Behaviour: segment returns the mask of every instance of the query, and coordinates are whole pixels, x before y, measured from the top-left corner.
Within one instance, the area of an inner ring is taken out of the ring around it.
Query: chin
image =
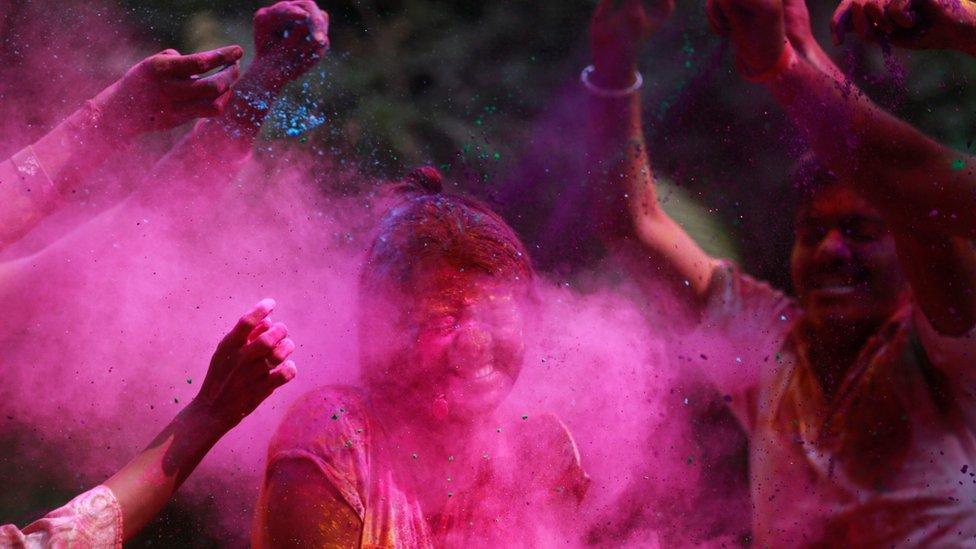
[[[446,395],[450,412],[450,417],[459,419],[463,421],[471,421],[490,414],[505,400],[511,390],[513,383],[507,375],[499,379],[481,383],[462,383],[452,384]]]
[[[841,327],[858,328],[879,323],[877,315],[871,314],[862,306],[855,303],[836,303],[832,304],[816,304],[809,306],[806,310],[807,317],[816,328],[826,329]]]

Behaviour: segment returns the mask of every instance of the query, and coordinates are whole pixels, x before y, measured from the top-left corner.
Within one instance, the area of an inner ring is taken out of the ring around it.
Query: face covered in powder
[[[862,198],[842,184],[832,183],[818,190],[799,212],[791,262],[794,287],[812,326],[824,328],[832,324],[843,326],[875,326],[888,319],[902,302],[907,285],[898,263],[893,236],[878,211]]]
[[[410,293],[398,292],[397,298],[374,301],[364,309],[372,335],[364,335],[372,349],[373,365],[382,365],[383,377],[377,385],[397,392],[393,397],[409,403],[439,419],[467,422],[486,416],[508,395],[521,370],[524,351],[524,328],[527,294],[525,283],[494,277],[480,270],[459,268],[442,261],[431,261],[418,265]]]
[[[427,274],[418,281],[412,305],[405,315],[405,331],[413,335],[407,361],[400,372],[407,384],[423,394],[438,398],[442,395],[451,416],[463,419],[488,413],[498,405],[510,391],[521,370],[524,350],[523,329],[523,287],[479,272],[443,265],[427,270]]]

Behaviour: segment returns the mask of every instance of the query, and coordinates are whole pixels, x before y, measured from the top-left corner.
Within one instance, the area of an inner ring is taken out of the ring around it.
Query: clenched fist
[[[717,33],[730,38],[736,52],[736,58],[739,70],[747,77],[763,73],[773,67],[782,54],[786,41],[784,18],[784,9],[782,0],[708,0],[706,10],[710,24]]]
[[[914,49],[953,49],[973,53],[976,42],[976,7],[967,0],[842,0],[832,18],[831,29],[834,42],[840,45],[846,33],[853,31],[868,41],[886,40],[895,46]]]
[[[328,14],[319,8],[313,0],[287,0],[257,10],[253,20],[255,45],[257,55],[254,63],[274,80],[274,84],[281,85],[298,78],[323,57],[329,46],[328,30],[329,24]]]

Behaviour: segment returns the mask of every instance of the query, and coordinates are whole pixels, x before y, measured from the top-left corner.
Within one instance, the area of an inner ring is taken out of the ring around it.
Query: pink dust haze
[[[133,182],[174,138],[164,134],[139,143],[123,158],[110,159],[100,177],[110,191],[91,189],[0,257],[0,325],[1,417],[27,426],[42,440],[57,447],[61,465],[88,486],[99,482],[133,456],[197,391],[216,342],[245,308],[266,295],[278,300],[274,318],[286,323],[298,347],[293,357],[299,367],[299,378],[279,391],[217,445],[182,489],[193,498],[207,498],[222,520],[210,534],[236,545],[246,542],[269,439],[288,405],[306,391],[325,384],[358,382],[358,340],[356,280],[376,208],[370,197],[328,196],[314,185],[331,167],[296,142],[290,151],[281,145],[259,150],[213,208],[200,208],[195,182],[168,181],[147,201]],[[525,367],[501,413],[524,415],[550,411],[562,418],[574,435],[591,482],[577,526],[578,539],[558,539],[558,545],[695,543],[694,536],[675,535],[672,521],[694,504],[703,482],[695,443],[689,433],[690,410],[702,394],[686,388],[676,374],[681,364],[660,323],[649,320],[633,290],[596,281],[585,294],[540,276],[540,307],[527,334]],[[0,69],[0,152],[5,157],[29,143],[149,51],[137,51],[123,38],[128,33],[109,5],[80,11],[74,28],[54,36],[45,32],[42,1],[13,21],[0,8],[0,28],[17,27],[13,42],[28,52],[19,64]],[[699,339],[686,354],[735,356],[735,352]],[[718,495],[710,512],[741,516],[741,510],[724,509]],[[675,306],[672,321],[684,314]]]

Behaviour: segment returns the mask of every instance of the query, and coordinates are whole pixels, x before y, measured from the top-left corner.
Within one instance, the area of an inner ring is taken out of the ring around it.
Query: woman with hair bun
[[[359,319],[361,387],[327,386],[307,394],[293,405],[271,442],[253,535],[254,546],[412,547],[536,545],[543,540],[564,539],[566,520],[585,492],[587,482],[574,441],[562,423],[552,415],[501,413],[498,408],[517,380],[523,361],[523,328],[528,321],[534,273],[525,247],[512,229],[484,203],[465,196],[443,192],[440,173],[431,167],[419,168],[390,189],[395,201],[380,221],[361,270]]]

